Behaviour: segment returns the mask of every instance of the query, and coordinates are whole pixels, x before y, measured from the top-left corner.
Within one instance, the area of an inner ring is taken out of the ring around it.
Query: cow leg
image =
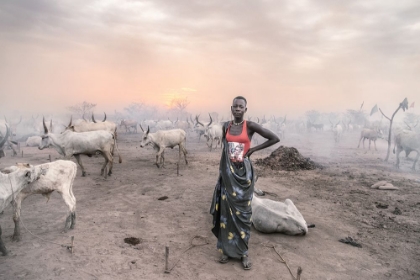
[[[1,236],[2,236],[2,230],[0,225],[0,252],[2,252],[3,256],[7,256],[8,254],[8,252],[5,246]]]
[[[80,154],[76,155],[73,156],[76,158],[76,159],[78,163],[82,170],[82,177],[85,177],[86,175],[86,173],[80,157]]]
[[[22,202],[26,197],[26,195],[25,194],[21,192],[16,197],[16,198],[12,204],[14,212],[13,215],[13,220],[15,225],[14,232],[12,236],[12,240],[17,242],[21,240],[20,227],[20,222],[21,206]]]
[[[360,147],[360,143],[361,143],[363,137],[362,136],[359,140],[359,143],[357,147],[358,149]]]
[[[156,159],[156,164],[159,169],[162,165],[158,165],[163,162],[161,161],[163,160],[164,162],[163,155],[164,149],[160,147],[159,146],[159,151],[157,152]]]
[[[373,140],[375,151],[377,151],[376,143],[376,139],[374,140]]]
[[[69,192],[67,193],[61,193],[63,199],[65,203],[69,208],[69,213],[66,219],[65,226],[63,231],[66,232],[67,232],[68,229],[74,229],[75,223],[75,215],[76,203],[76,199],[73,194],[71,190],[69,188],[71,187],[71,185],[68,189],[69,189]]]
[[[113,163],[113,156],[110,152],[108,155],[108,161],[109,169],[108,174],[110,177],[112,173]]]
[[[420,156],[420,155],[419,151],[415,151],[417,152],[417,155],[414,161],[412,168],[412,170],[415,170],[415,166]]]
[[[370,151],[371,143],[371,139],[369,139],[369,149]]]
[[[180,143],[179,147],[180,149],[180,153],[182,149],[182,153],[183,152],[186,165],[188,165],[187,157],[186,154],[187,156],[187,151],[184,145],[184,143]]]
[[[396,164],[396,168],[399,169],[399,162],[400,164],[399,154],[401,153],[402,149],[400,146],[397,146],[396,156],[397,158]]]

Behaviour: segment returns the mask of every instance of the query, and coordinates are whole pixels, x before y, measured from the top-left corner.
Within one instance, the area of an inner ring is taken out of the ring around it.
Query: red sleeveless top
[[[231,124],[229,124],[226,135],[226,140],[228,143],[229,147],[229,157],[232,162],[242,162],[245,155],[248,151],[249,150],[251,145],[251,141],[249,138],[247,131],[247,124],[246,120],[244,120],[241,134],[239,135],[232,135],[230,134],[230,130]]]

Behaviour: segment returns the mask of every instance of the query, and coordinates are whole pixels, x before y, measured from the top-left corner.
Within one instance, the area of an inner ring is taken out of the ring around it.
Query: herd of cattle
[[[211,150],[221,144],[223,121],[218,121],[216,117],[209,114],[209,122],[200,121],[198,114],[193,120],[192,116],[184,121],[177,120],[173,122],[169,120],[156,121],[152,120],[138,121],[125,119],[119,120],[119,124],[106,120],[106,113],[103,120],[97,122],[92,113],[92,122],[84,119],[73,121],[70,117],[70,122],[58,133],[53,133],[55,126],[51,120],[48,125],[42,119],[42,126],[34,125],[35,135],[26,135],[26,145],[36,147],[41,150],[48,147],[54,148],[65,159],[33,166],[29,164],[19,164],[1,169],[0,175],[0,213],[11,203],[14,208],[13,218],[15,225],[14,233],[12,239],[20,240],[20,212],[22,201],[31,194],[42,194],[48,197],[54,190],[62,195],[64,201],[69,208],[69,212],[65,225],[65,231],[74,227],[76,220],[76,199],[73,193],[72,188],[78,166],[68,159],[74,156],[82,171],[82,176],[87,175],[80,157],[82,155],[93,156],[99,154],[103,156],[105,160],[100,173],[106,178],[112,174],[114,152],[118,153],[120,164],[122,159],[117,146],[118,134],[124,129],[126,133],[137,133],[137,126],[144,132],[140,139],[140,147],[151,145],[156,152],[156,167],[163,167],[165,162],[164,152],[166,148],[172,148],[179,146],[179,163],[183,154],[186,164],[188,164],[186,144],[187,134],[196,133],[199,143],[202,135],[207,141],[207,146]],[[268,210],[268,205],[277,205],[273,211],[270,220],[259,220],[257,227],[263,228],[269,226],[288,234],[305,234],[307,230],[306,223],[291,201],[286,203],[282,206],[266,201],[265,214]],[[303,131],[314,133],[324,129],[325,125],[308,120],[306,124],[302,121],[287,124],[285,116],[281,122],[275,118],[268,120],[264,118],[255,120],[265,128],[269,129],[278,134],[281,139],[285,139],[286,131],[299,133]],[[413,151],[417,153],[412,167],[413,171],[420,155],[420,134],[411,129],[398,129],[394,131],[394,152],[397,158],[396,166],[399,167],[399,154],[403,151],[408,155]],[[17,122],[6,122],[0,123],[0,158],[5,156],[5,149],[9,148],[15,156],[19,153],[20,145],[25,139],[17,139],[16,130],[22,119]],[[367,127],[361,129],[358,149],[362,141],[369,140],[369,149],[372,141],[376,151],[376,140],[383,137],[383,133],[380,127]],[[330,120],[330,125],[328,130],[332,132],[334,141],[338,143],[345,133],[357,129],[349,123],[334,122]],[[0,228],[0,252],[6,255],[7,251],[1,239],[1,226]],[[286,215],[290,215],[289,219],[275,219],[273,215]],[[254,201],[255,209],[262,203],[259,199]],[[286,220],[293,223],[280,225],[281,221]],[[254,145],[260,141],[255,136]],[[282,210],[295,207],[293,211]]]

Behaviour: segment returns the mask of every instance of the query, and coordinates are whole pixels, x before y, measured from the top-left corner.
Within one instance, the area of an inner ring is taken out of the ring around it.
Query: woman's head
[[[242,96],[238,96],[233,99],[233,100],[231,108],[232,114],[233,114],[235,118],[242,118],[245,113],[247,110],[247,100]]]

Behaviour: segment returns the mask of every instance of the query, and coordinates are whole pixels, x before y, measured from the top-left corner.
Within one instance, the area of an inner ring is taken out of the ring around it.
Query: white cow
[[[19,193],[23,189],[36,180],[39,176],[32,165],[28,164],[25,164],[24,167],[9,173],[5,174],[0,171],[0,212],[2,212]],[[7,255],[8,253],[3,242],[1,237],[2,233],[1,226],[0,227],[0,251],[3,255]]]
[[[368,139],[369,141],[369,149],[370,151],[371,141],[373,141],[374,145],[375,151],[377,151],[376,144],[376,139],[382,137],[382,131],[378,128],[372,129],[368,128],[364,128],[361,132],[361,134],[358,146],[357,148],[361,147],[360,146],[360,142],[361,142],[363,138],[363,148],[365,147],[364,144],[365,139]]]
[[[178,164],[180,163],[181,157],[181,152],[184,154],[185,162],[188,166],[187,156],[186,158],[187,151],[185,147],[186,143],[186,133],[183,129],[161,130],[154,133],[150,133],[149,126],[146,132],[141,126],[142,131],[144,132],[142,138],[140,145],[142,148],[149,144],[153,146],[154,150],[157,151],[156,158],[156,164],[158,168],[164,167],[164,152],[165,148],[173,148],[178,145],[179,147],[179,157]]]
[[[78,133],[70,130],[66,130],[61,134],[57,134],[49,133],[44,121],[44,133],[41,144],[39,147],[40,150],[50,146],[50,145],[56,149],[58,153],[68,159],[72,156],[75,157],[82,170],[82,176],[87,175],[81,160],[80,155],[92,156],[99,153],[104,157],[105,162],[101,169],[101,175],[107,176],[112,174],[114,147],[118,149],[116,145],[116,141],[113,133],[103,130],[83,132]],[[107,164],[109,167],[109,173],[105,171]],[[119,154],[119,163],[123,162]]]
[[[7,124],[5,124],[6,130],[6,132],[4,136],[0,140],[0,158],[3,157],[5,157],[4,146],[8,139],[10,132],[10,130]]]
[[[155,126],[156,130],[166,130],[174,128],[174,126],[172,122],[173,121],[167,120],[161,120],[157,122]]]
[[[120,127],[124,126],[125,128],[126,133],[127,133],[131,132],[131,129],[133,129],[133,132],[136,133],[137,133],[137,130],[138,122],[134,120],[127,120],[123,119],[122,121],[121,119]]]
[[[340,126],[340,121],[339,121],[334,125],[332,121],[330,119],[331,127],[332,132],[333,130],[334,135],[334,139],[337,144],[341,139],[343,133],[343,129],[341,125]]]
[[[216,145],[215,149],[219,143],[221,148],[222,148],[222,142],[221,142],[223,135],[223,125],[216,123],[211,124],[212,122],[212,117],[210,116],[211,121],[210,122],[211,125],[207,126],[205,132],[204,131],[204,136],[207,140],[207,144],[210,149],[211,152],[213,147],[213,143],[216,139]],[[210,144],[208,143],[209,141],[210,143]]]
[[[399,168],[400,161],[399,156],[400,152],[404,150],[407,156],[410,152],[414,151],[417,153],[412,166],[412,170],[415,170],[415,166],[420,156],[420,135],[415,132],[405,130],[395,135],[394,140],[394,146],[393,153],[396,154],[397,159],[396,163],[396,167]]]
[[[69,229],[73,229],[76,221],[76,199],[72,191],[73,185],[77,170],[77,166],[74,162],[66,160],[59,160],[52,162],[34,166],[36,172],[40,174],[39,179],[31,183],[26,187],[17,195],[13,204],[14,208],[14,214],[13,218],[15,225],[14,233],[12,239],[16,241],[20,241],[20,222],[21,204],[27,197],[33,194],[41,194],[49,199],[52,192],[56,191],[61,194],[64,201],[69,208],[69,213],[65,222],[64,233]],[[19,163],[15,166],[10,167],[4,170],[14,171],[25,167],[25,165]]]
[[[26,142],[26,146],[31,147],[39,147],[42,141],[42,140],[41,136],[31,136],[27,138]]]
[[[287,199],[283,202],[260,198],[254,195],[251,203],[252,207],[252,223],[257,230],[264,233],[283,233],[289,235],[305,235],[308,231],[308,227],[306,222],[301,214],[291,200]]]
[[[116,124],[112,122],[106,121],[106,113],[105,116],[104,121],[100,122],[96,122],[92,113],[92,121],[94,122],[88,122],[84,121],[77,124],[72,124],[72,119],[71,117],[70,122],[66,129],[66,130],[70,130],[74,132],[83,132],[98,131],[102,130],[111,132],[113,134],[117,137],[117,126]]]

